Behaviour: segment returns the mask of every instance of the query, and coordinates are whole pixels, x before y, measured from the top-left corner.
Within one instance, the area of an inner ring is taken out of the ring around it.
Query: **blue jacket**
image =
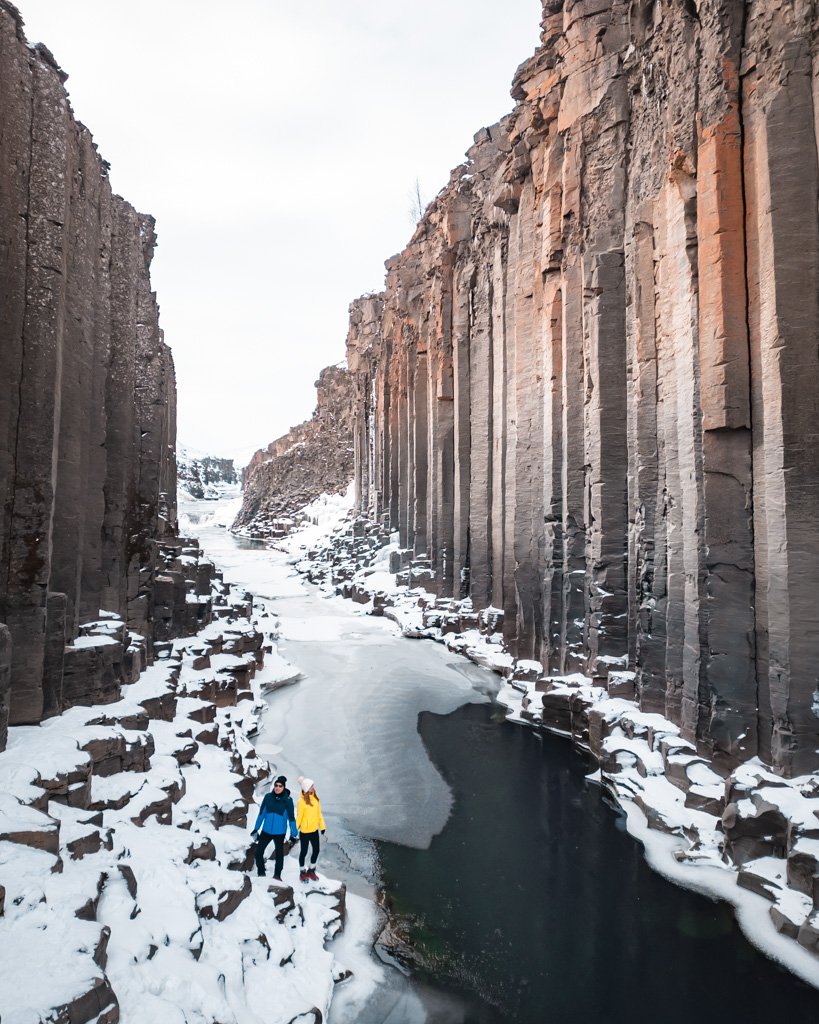
[[[282,796],[277,796],[274,791],[269,793],[263,799],[254,829],[255,832],[261,828],[262,832],[273,835],[285,835],[289,821],[291,834],[294,838],[297,833],[293,803],[289,790],[285,789]]]

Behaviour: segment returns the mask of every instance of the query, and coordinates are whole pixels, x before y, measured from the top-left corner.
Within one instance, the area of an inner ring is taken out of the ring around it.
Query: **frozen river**
[[[301,775],[313,778],[325,813],[328,843],[323,844],[319,869],[346,881],[349,891],[366,898],[348,905],[354,932],[372,933],[376,913],[372,904],[379,875],[377,839],[424,850],[445,825],[452,811],[452,792],[429,757],[417,729],[418,715],[426,710],[443,716],[470,702],[487,703],[498,687],[498,677],[432,643],[408,643],[389,620],[361,614],[359,607],[338,597],[326,597],[295,573],[285,554],[234,536],[216,523],[229,519],[230,501],[179,503],[184,529],[189,528],[229,582],[245,587],[278,623],[277,651],[304,674],[298,682],[270,692],[265,727],[256,740],[256,751],[285,776],[294,793]],[[435,991],[435,986],[409,983],[399,971],[381,964],[367,946],[356,944],[357,934],[340,938],[334,951],[339,960],[354,970],[355,981],[340,988],[334,1000],[330,1023],[401,1024],[468,1020],[469,1000]]]
[[[502,1020],[605,1019],[611,1023],[753,1020],[785,1010],[809,1024],[819,1023],[818,994],[757,953],[740,934],[729,907],[676,887],[647,868],[639,845],[625,831],[624,817],[586,777],[591,767],[564,739],[534,734],[506,722],[492,700],[498,678],[428,641],[409,641],[395,634],[392,622],[362,614],[358,605],[322,594],[295,574],[285,555],[237,538],[207,520],[223,503],[193,503],[179,511],[191,517],[190,528],[230,582],[244,585],[279,623],[278,651],[301,670],[304,678],[269,695],[269,713],[256,747],[296,789],[299,774],[313,778],[325,809],[329,835],[318,867],[349,886],[349,927],[333,949],[338,959],[354,970],[354,979],[336,991],[330,1024],[493,1024]],[[411,980],[376,960],[366,939],[375,926],[375,886],[384,886],[431,968]]]

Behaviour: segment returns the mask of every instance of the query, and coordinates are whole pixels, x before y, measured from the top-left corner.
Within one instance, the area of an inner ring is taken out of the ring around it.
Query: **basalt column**
[[[816,613],[815,581],[819,570],[819,419],[817,326],[819,322],[819,225],[817,221],[817,102],[814,84],[817,68],[809,28],[817,12],[811,3],[790,3],[774,11],[756,2],[748,7],[742,93],[748,246],[748,270],[753,446],[754,516],[757,611],[757,672],[762,752],[780,769],[793,774],[815,768],[819,721],[814,711],[818,677],[819,619]]]
[[[172,359],[160,336],[148,272],[154,236],[147,247],[139,234],[149,222],[111,192],[106,169],[87,130],[73,119],[64,85],[66,78],[45,46],[29,47],[18,11],[0,0],[0,298],[0,494],[3,503],[0,560],[0,746],[6,719],[12,724],[34,723],[72,703],[116,698],[124,670],[113,662],[104,668],[110,683],[105,698],[86,651],[74,646],[81,623],[98,618],[100,609],[119,615],[151,641],[155,556],[129,567],[130,550],[156,551],[160,503],[171,531],[175,525],[175,400]],[[162,372],[146,372],[146,351],[139,351],[139,331],[152,335],[152,355]],[[143,609],[130,619],[129,589],[144,592]],[[146,442],[153,421],[163,425],[151,447]]]
[[[368,349],[374,384],[373,432],[385,457],[369,485],[368,506],[400,528],[402,545],[428,556],[440,595],[471,598],[474,609],[494,608],[484,623],[500,624],[510,653],[541,662],[545,673],[581,672],[606,685],[615,669],[617,693],[632,692],[645,710],[664,713],[718,766],[726,769],[757,754],[787,775],[819,768],[819,627],[813,594],[819,570],[819,397],[819,164],[815,1],[789,0],[773,9],[767,3],[551,0],[545,4],[540,48],[514,75],[512,114],[478,133],[466,160],[430,205],[405,251],[389,261],[379,344]]]

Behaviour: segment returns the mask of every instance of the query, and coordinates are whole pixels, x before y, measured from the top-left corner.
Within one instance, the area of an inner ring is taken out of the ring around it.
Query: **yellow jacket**
[[[301,794],[298,802],[296,814],[296,825],[299,832],[311,833],[320,830],[325,830],[326,826],[322,815],[320,803],[316,796],[311,796],[311,804],[309,805],[305,802],[303,793]]]

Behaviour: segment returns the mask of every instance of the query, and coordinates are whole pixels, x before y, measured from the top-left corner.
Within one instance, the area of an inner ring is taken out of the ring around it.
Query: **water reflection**
[[[456,793],[450,822],[425,852],[384,843],[378,845],[385,883],[432,978],[482,999],[481,1015],[467,1018],[487,1024],[501,1019],[540,1023],[571,1014],[579,1021],[603,1020],[611,1024],[660,1019],[671,1024],[748,1019],[786,1011],[808,1022],[819,1022],[819,994],[755,951],[736,927],[731,908],[675,886],[648,868],[639,845],[625,832],[623,816],[599,787],[585,780],[591,765],[567,741],[493,721],[490,707],[469,704],[448,716],[421,714],[418,727],[432,759]]]

